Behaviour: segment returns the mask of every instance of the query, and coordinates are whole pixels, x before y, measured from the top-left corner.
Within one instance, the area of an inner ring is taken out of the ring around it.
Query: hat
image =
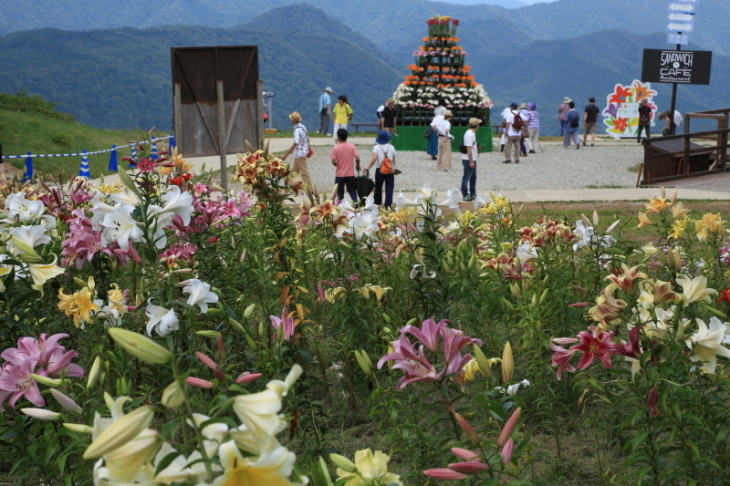
[[[327,86],[324,91],[327,92],[331,93],[333,91],[331,87]]]
[[[338,100],[341,100],[347,102],[348,100],[348,98],[346,94],[342,94],[338,96]]]
[[[386,105],[390,103],[394,103],[394,99],[392,98],[388,98],[385,102]]]
[[[389,143],[392,137],[392,135],[388,132],[384,130],[380,130],[382,131],[379,131],[377,137],[374,141],[378,144],[385,144]]]
[[[443,116],[445,117],[449,117],[453,116],[453,113],[449,110],[448,109],[444,112]]]
[[[519,108],[518,107],[517,103],[511,103],[510,108],[515,109]]]
[[[289,115],[288,116],[288,117],[292,122],[297,123],[301,121],[301,116],[299,112],[295,111]]]
[[[527,107],[526,103],[521,103],[519,107],[519,109],[527,109]]]
[[[468,124],[470,127],[479,126],[482,122],[482,120],[474,117],[469,119]]]
[[[567,103],[566,104],[572,101],[572,99],[568,97],[565,97],[563,101],[563,103]]]
[[[528,108],[533,111],[536,110],[536,104],[534,103],[528,103]]]

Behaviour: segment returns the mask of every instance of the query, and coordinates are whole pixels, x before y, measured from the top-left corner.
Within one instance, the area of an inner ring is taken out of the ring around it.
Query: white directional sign
[[[696,0],[674,0],[668,7],[668,17],[667,30],[669,33],[667,40],[668,43],[685,45],[689,42],[686,34],[693,32],[696,4]],[[679,33],[684,35],[677,35]]]

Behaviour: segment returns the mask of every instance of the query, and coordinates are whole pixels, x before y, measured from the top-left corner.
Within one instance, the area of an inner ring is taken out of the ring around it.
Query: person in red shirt
[[[348,130],[340,128],[336,133],[338,143],[332,148],[330,158],[332,163],[336,168],[335,177],[335,181],[337,185],[337,200],[341,202],[344,198],[344,194],[345,186],[353,202],[358,201],[356,184],[355,169],[360,170],[360,158],[356,147],[352,144],[346,142],[348,137]]]

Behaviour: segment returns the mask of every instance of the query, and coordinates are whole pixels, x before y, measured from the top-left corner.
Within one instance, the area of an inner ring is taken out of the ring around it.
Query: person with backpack
[[[280,160],[285,161],[288,156],[293,152],[295,157],[294,164],[291,169],[291,173],[298,172],[302,180],[306,185],[308,189],[312,189],[313,187],[310,175],[308,170],[307,159],[310,150],[308,133],[306,128],[301,122],[301,116],[299,112],[295,111],[288,116],[289,119],[293,126],[294,138],[293,144],[289,148],[282,156]]]
[[[381,129],[378,133],[372,153],[370,164],[366,169],[368,172],[374,164],[376,166],[375,175],[374,204],[378,205],[382,205],[382,192],[383,184],[385,184],[385,201],[384,205],[387,209],[391,207],[393,199],[396,153],[395,149],[390,143],[392,136],[389,132]]]
[[[637,131],[637,143],[641,143],[641,137],[642,129],[645,130],[646,138],[651,138],[650,129],[651,120],[652,116],[652,109],[648,104],[648,100],[645,98],[641,100],[640,105],[638,109],[639,115],[639,119]]]
[[[512,103],[510,106],[510,112],[506,114],[504,121],[505,123],[505,130],[507,134],[507,142],[505,152],[506,159],[502,162],[507,164],[512,162],[512,153],[514,153],[514,162],[519,165],[520,159],[520,144],[522,133],[522,128],[527,122],[527,120],[523,120],[519,112],[517,103]]]
[[[461,186],[461,191],[463,196],[463,200],[468,202],[476,199],[477,168],[476,164],[479,153],[479,147],[477,141],[476,133],[483,120],[476,118],[471,118],[468,123],[468,128],[463,137],[462,145],[460,148],[462,155],[463,174]]]
[[[575,103],[572,101],[568,102],[569,110],[566,114],[565,119],[565,130],[563,146],[567,148],[571,145],[571,138],[576,145],[577,150],[580,148],[580,137],[578,133],[580,122],[580,116],[575,107]]]

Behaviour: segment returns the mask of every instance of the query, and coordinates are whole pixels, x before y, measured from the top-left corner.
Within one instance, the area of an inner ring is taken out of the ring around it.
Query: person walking
[[[438,126],[443,118],[443,114],[447,109],[440,104],[434,110],[434,116],[426,132],[428,140],[427,147],[427,154],[430,155],[432,160],[437,160],[438,150],[438,143],[439,139],[438,134]]]
[[[540,123],[540,119],[539,114],[536,109],[536,103],[528,103],[529,115],[528,125],[528,129],[530,144],[532,148],[529,153],[535,153],[538,146],[542,153],[542,149],[539,141]]]
[[[526,103],[521,103],[519,110],[520,116],[524,123],[521,129],[520,149],[520,153],[522,157],[528,157],[528,149],[532,150],[530,143],[529,136],[528,126],[529,120],[529,112]]]
[[[503,163],[512,163],[512,154],[514,154],[514,162],[519,165],[520,159],[520,144],[522,129],[521,131],[522,126],[526,121],[521,119],[521,115],[519,115],[518,106],[515,102],[510,105],[510,112],[506,114],[505,123],[505,129],[507,136],[507,140],[505,152],[505,156],[506,158]]]
[[[345,128],[341,128],[336,131],[337,143],[331,150],[330,157],[332,165],[336,167],[335,176],[335,181],[337,185],[337,202],[344,200],[345,187],[353,202],[357,202],[358,198],[355,173],[355,169],[360,170],[360,158],[357,149],[353,144],[347,143],[348,132]]]
[[[320,124],[317,133],[322,134],[331,135],[328,132],[329,128],[331,112],[331,98],[332,88],[328,86],[321,95],[319,101],[319,106]]]
[[[393,135],[396,131],[397,122],[397,118],[396,113],[394,109],[394,98],[388,98],[385,103],[382,115],[379,120],[380,130],[384,130]]]
[[[671,124],[672,126],[671,110],[667,110],[658,115],[658,118],[665,121],[665,124],[662,133],[665,136],[673,134]],[[675,130],[682,124],[683,120],[683,116],[679,111],[675,109],[673,118]]]
[[[347,130],[349,121],[351,120],[354,112],[348,103],[348,99],[347,95],[343,94],[338,97],[338,101],[333,110],[334,116],[334,123],[333,130],[335,143],[337,143],[337,132],[341,129]]]
[[[452,117],[452,113],[450,110],[446,110],[443,115],[443,119],[439,121],[436,128],[437,132],[438,140],[437,172],[448,172],[451,168],[451,161],[452,155],[451,140],[453,140],[453,135],[450,134],[451,125],[450,121]]]
[[[591,147],[595,147],[596,127],[600,111],[599,107],[595,105],[595,97],[589,97],[589,104],[585,106],[584,113],[584,121],[585,129],[583,137],[583,145],[586,146],[588,134],[591,134]]]
[[[462,154],[463,176],[462,178],[461,189],[464,201],[472,201],[476,199],[477,166],[476,165],[479,152],[476,133],[483,120],[476,118],[471,118],[468,123],[468,128],[463,137],[463,144],[466,148],[466,153]]]
[[[384,206],[390,209],[393,199],[394,181],[395,173],[385,174],[381,173],[381,166],[386,157],[390,160],[391,166],[395,171],[396,161],[396,152],[394,148],[390,143],[392,136],[389,132],[382,130],[378,132],[373,149],[370,163],[366,170],[370,170],[374,164],[376,166],[375,175],[374,204],[381,205],[383,201],[382,194],[383,185],[385,185],[385,201]]]
[[[566,123],[565,122],[565,117],[567,113],[570,109],[569,104],[572,100],[568,97],[565,97],[562,104],[559,105],[558,112],[559,114],[557,119],[560,123],[560,136],[564,136],[565,134]]]
[[[568,102],[569,109],[565,117],[565,130],[563,146],[567,148],[571,145],[571,138],[576,145],[577,150],[580,148],[580,138],[578,133],[580,124],[580,116],[576,109],[573,101]]]
[[[291,172],[299,173],[302,180],[306,185],[308,189],[313,188],[311,178],[308,170],[307,157],[309,150],[309,139],[306,127],[301,122],[301,116],[299,112],[295,111],[288,116],[288,117],[293,126],[294,139],[293,143],[286,152],[282,155],[281,160],[285,161],[288,156],[293,152],[295,157],[293,166]]]
[[[637,143],[641,143],[641,138],[642,128],[646,134],[646,139],[651,138],[650,129],[651,120],[652,116],[652,110],[648,103],[648,99],[645,98],[641,100],[640,105],[638,109],[639,115],[639,119],[637,133]]]

